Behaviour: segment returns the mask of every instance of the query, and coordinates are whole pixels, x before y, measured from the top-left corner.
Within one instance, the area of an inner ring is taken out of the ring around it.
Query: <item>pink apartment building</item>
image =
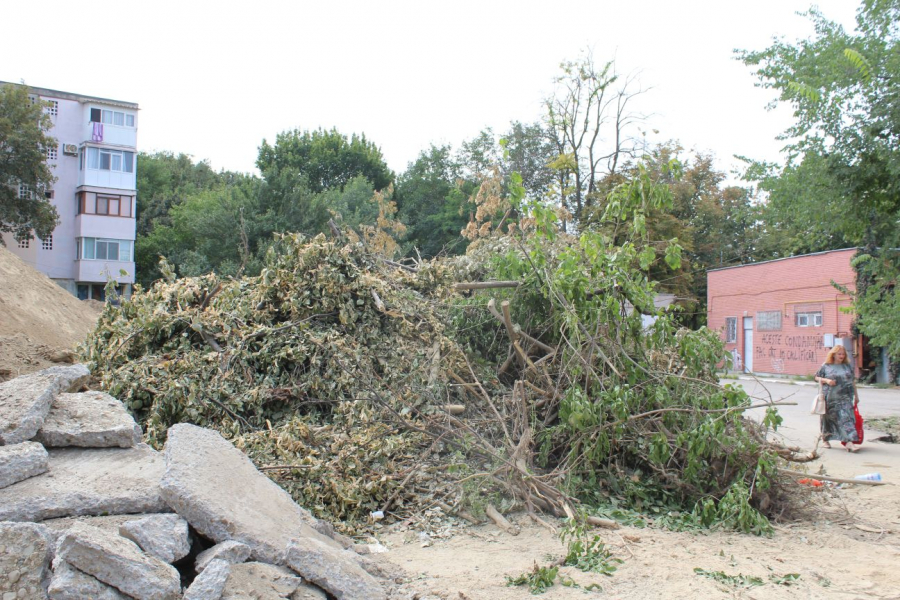
[[[54,124],[49,134],[57,139],[58,145],[48,152],[48,161],[57,180],[49,197],[59,213],[60,222],[49,239],[19,240],[8,234],[3,234],[7,249],[81,299],[103,299],[106,281],[115,280],[119,293],[129,295],[135,278],[134,245],[136,226],[136,137],[138,121],[138,104],[40,88],[28,87],[32,98],[48,102],[47,110]],[[17,191],[21,195],[33,193],[23,186]],[[1,81],[0,85],[18,85]]]
[[[851,291],[855,290],[855,274],[850,263],[857,250],[850,248],[739,266],[710,270],[708,274],[708,326],[720,331],[728,350],[734,358],[733,369],[764,374],[813,375],[823,362],[829,349],[838,343],[846,346],[859,371],[870,369],[869,349],[863,340],[852,337],[851,328],[854,316],[841,310],[851,305],[851,298],[831,285],[832,280]]]

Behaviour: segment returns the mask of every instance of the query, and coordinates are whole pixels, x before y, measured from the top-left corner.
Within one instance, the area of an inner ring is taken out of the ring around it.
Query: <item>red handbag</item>
[[[858,441],[853,443],[857,445],[862,444],[864,439],[864,422],[857,405],[854,405],[855,427],[858,437]],[[841,442],[842,446],[846,446],[846,442]]]

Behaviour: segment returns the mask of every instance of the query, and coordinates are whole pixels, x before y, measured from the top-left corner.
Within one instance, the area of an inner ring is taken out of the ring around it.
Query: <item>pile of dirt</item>
[[[16,256],[0,246],[0,356],[0,381],[36,371],[60,362],[72,362],[74,347],[81,343],[95,326],[100,313],[96,306],[82,302],[51,281],[48,277],[29,266]]]

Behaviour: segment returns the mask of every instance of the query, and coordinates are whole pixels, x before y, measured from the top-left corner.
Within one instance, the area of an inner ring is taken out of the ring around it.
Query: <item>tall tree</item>
[[[401,218],[408,226],[408,251],[413,252],[413,246],[422,256],[431,257],[444,253],[458,254],[464,251],[468,243],[459,233],[469,220],[469,197],[476,189],[475,179],[466,178],[458,156],[453,153],[450,146],[431,146],[428,150],[422,151],[416,161],[411,163],[399,179],[395,195]]]
[[[318,193],[328,189],[341,188],[356,176],[365,176],[377,190],[384,190],[392,183],[394,176],[383,159],[380,149],[363,135],[353,134],[349,139],[335,129],[327,130],[320,129],[313,131],[292,130],[278,134],[274,145],[269,145],[265,139],[259,149],[257,165],[266,180],[276,174],[291,174],[312,192]]]
[[[48,238],[60,220],[56,208],[47,200],[55,179],[47,162],[48,150],[56,147],[58,141],[46,133],[52,128],[52,121],[41,102],[33,101],[26,86],[9,84],[0,86],[0,183],[0,233],[7,232],[12,233],[19,239],[30,239],[35,235],[41,238]],[[0,236],[0,246],[4,243]]]
[[[139,153],[136,177],[136,186],[138,199],[137,222],[137,237],[147,235],[156,225],[170,225],[169,211],[190,196],[203,191],[222,187],[240,175],[224,171],[216,173],[206,161],[194,162],[190,155],[165,152]]]
[[[597,185],[601,179],[615,175],[622,162],[639,157],[641,144],[635,126],[645,118],[633,108],[633,100],[643,92],[633,75],[623,76],[618,74],[613,61],[598,65],[589,51],[575,61],[565,61],[560,66],[562,72],[555,80],[556,90],[545,102],[547,121],[557,155],[554,166],[557,170],[557,182],[561,205],[572,213],[576,220],[581,218],[583,210],[597,199]]]
[[[861,297],[857,301],[858,328],[874,339],[892,335],[900,328],[900,316],[888,301],[866,302],[867,294],[893,295],[893,273],[897,273],[900,259],[895,251],[876,253],[875,248],[896,248],[900,242],[900,45],[900,0],[863,0],[857,12],[855,32],[848,32],[813,8],[806,14],[816,29],[812,37],[792,44],[777,39],[764,51],[740,51],[737,56],[754,69],[761,87],[778,91],[778,100],[794,108],[795,122],[782,136],[789,141],[787,164],[781,168],[756,164],[749,173],[760,178],[762,187],[770,191],[771,214],[787,227],[796,247],[852,245],[868,247],[858,264],[865,264],[868,274],[859,273],[877,284],[860,286]],[[813,224],[815,240],[803,240],[801,228]],[[803,193],[805,183],[812,183],[814,193]],[[893,346],[894,358],[900,361],[900,348]],[[792,220],[787,218],[791,210],[802,216]]]

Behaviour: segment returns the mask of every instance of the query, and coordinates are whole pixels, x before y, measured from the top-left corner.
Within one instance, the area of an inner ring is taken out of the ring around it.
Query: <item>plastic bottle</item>
[[[872,473],[869,473],[861,475],[855,476],[854,479],[861,480],[877,481],[881,481],[882,477],[880,473],[876,472]]]

